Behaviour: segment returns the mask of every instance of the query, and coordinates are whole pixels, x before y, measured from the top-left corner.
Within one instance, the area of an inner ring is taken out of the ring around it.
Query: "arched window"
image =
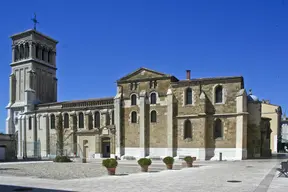
[[[42,60],[45,61],[46,61],[45,53],[46,51],[44,47],[42,47],[42,53],[41,51],[42,56]]]
[[[55,115],[53,114],[51,114],[50,119],[51,129],[55,129]]]
[[[29,130],[32,130],[32,117],[29,117],[28,122]]]
[[[137,105],[137,98],[136,94],[132,94],[134,95],[131,95],[131,105]]]
[[[48,63],[50,63],[51,59],[51,54],[50,49],[47,54],[48,55],[47,58]]]
[[[133,111],[131,114],[131,123],[137,123],[137,112]]]
[[[79,128],[84,128],[84,116],[82,112],[79,113],[79,118],[78,116],[79,120],[78,122],[79,124]]]
[[[107,112],[106,117],[106,125],[110,125],[110,116]]]
[[[185,97],[186,105],[192,104],[192,89],[191,88],[187,88],[186,90]]]
[[[19,50],[19,46],[15,46],[14,60],[17,61],[19,60],[19,53],[20,55]]]
[[[152,110],[150,116],[150,120],[152,123],[156,123],[157,121],[157,113],[154,109],[153,112]]]
[[[112,120],[112,125],[114,125],[114,120],[115,116],[114,118],[115,113],[114,115],[114,109],[111,114],[112,118],[111,116]]]
[[[151,93],[150,98],[150,104],[156,104],[157,102],[157,100],[156,93]]]
[[[100,126],[100,114],[97,110],[94,114],[94,127],[99,128]]]
[[[24,57],[24,47],[22,43],[20,46],[20,59],[23,59]]]
[[[192,139],[192,125],[190,121],[191,120],[186,120],[184,124],[184,139],[190,139],[188,138]]]
[[[223,101],[223,90],[222,85],[221,87],[220,85],[216,87],[215,90],[215,103],[222,103]]]
[[[37,43],[35,50],[36,54],[36,58],[39,59],[39,45]]]
[[[76,129],[77,131],[77,116],[73,116],[73,130],[75,130]]]
[[[29,58],[29,52],[30,52],[29,48],[29,44],[27,43],[25,43],[25,58]]]
[[[88,117],[88,128],[89,130],[93,129],[93,118],[92,114],[89,114]]]
[[[69,116],[66,112],[64,115],[64,128],[69,128]]]
[[[223,137],[222,121],[220,119],[216,119],[214,123],[214,139],[221,138]]]

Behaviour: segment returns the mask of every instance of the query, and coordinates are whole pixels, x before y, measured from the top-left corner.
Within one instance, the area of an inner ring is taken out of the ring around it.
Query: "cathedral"
[[[47,158],[55,157],[57,152],[56,148],[58,123],[62,123],[65,132],[64,141],[64,153],[69,156],[76,156],[86,159],[114,157],[124,159],[138,158],[142,157],[161,158],[168,156],[179,158],[189,155],[201,160],[240,160],[270,155],[270,118],[261,118],[261,102],[251,91],[247,93],[244,84],[244,80],[242,76],[204,78],[194,79],[190,77],[190,70],[186,70],[186,79],[181,80],[172,75],[145,68],[141,68],[117,80],[117,92],[109,98],[98,98],[86,100],[64,101],[57,101],[56,48],[58,41],[33,29],[12,35],[12,54],[9,103],[6,108],[8,113],[6,121],[6,133],[17,135],[17,158]]]

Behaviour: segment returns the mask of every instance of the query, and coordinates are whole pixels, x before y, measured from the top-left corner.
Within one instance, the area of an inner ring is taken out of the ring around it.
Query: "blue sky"
[[[11,60],[11,44],[10,35],[29,29],[33,27],[31,19],[36,11],[40,23],[38,27],[39,31],[59,40],[57,51],[58,78],[59,82],[58,93],[58,101],[67,100],[114,96],[116,92],[115,80],[140,67],[146,67],[166,73],[172,74],[181,79],[185,79],[185,69],[191,69],[192,78],[203,77],[243,75],[246,89],[252,88],[255,95],[262,99],[269,99],[272,103],[281,105],[284,112],[287,108],[286,100],[288,92],[287,86],[288,54],[288,0],[176,0],[113,0],[98,1],[92,0],[72,1],[61,1],[57,0],[41,1],[31,0],[27,1],[17,0],[11,1],[5,0],[1,2],[0,13],[1,28],[0,33],[0,63],[2,67],[0,71],[0,85],[2,89],[0,93],[0,132],[5,130],[6,106],[8,104],[10,64]]]

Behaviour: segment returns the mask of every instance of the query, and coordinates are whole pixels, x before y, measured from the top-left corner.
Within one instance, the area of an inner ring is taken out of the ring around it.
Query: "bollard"
[[[219,155],[219,161],[222,161],[222,152],[220,152]]]

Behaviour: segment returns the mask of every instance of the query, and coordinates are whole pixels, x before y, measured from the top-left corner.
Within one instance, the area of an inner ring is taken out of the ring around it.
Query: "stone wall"
[[[17,141],[13,134],[0,134],[0,146],[1,148],[5,148],[5,159],[3,160],[0,159],[0,161],[8,161],[13,160],[17,158],[17,151],[16,141]]]

